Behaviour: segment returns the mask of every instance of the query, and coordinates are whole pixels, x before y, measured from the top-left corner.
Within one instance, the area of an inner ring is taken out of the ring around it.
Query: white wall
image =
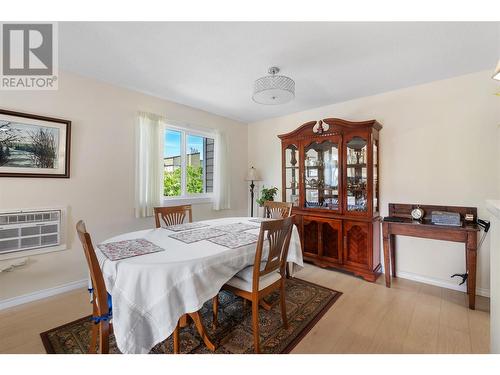
[[[491,252],[490,257],[491,263],[491,278],[490,301],[490,353],[500,354],[500,200],[489,200],[487,203],[487,207],[492,214],[491,227]]]
[[[81,249],[74,232],[74,226],[77,220],[84,219],[96,242],[125,231],[138,230],[154,226],[152,219],[134,219],[134,127],[137,110],[146,111],[159,114],[171,119],[209,128],[218,128],[226,132],[229,146],[231,182],[231,210],[214,212],[209,204],[193,206],[194,219],[202,219],[217,216],[247,215],[247,187],[243,180],[246,172],[247,160],[247,130],[244,124],[192,108],[113,86],[72,74],[62,72],[60,76],[59,90],[42,92],[38,91],[13,92],[0,91],[0,108],[72,120],[71,179],[0,178],[0,209],[61,206],[69,206],[68,231],[69,250],[31,257],[28,264],[13,271],[0,273],[0,301],[9,298],[61,285],[86,278],[86,267]]]
[[[388,202],[478,206],[479,217],[486,218],[490,216],[484,205],[487,198],[496,197],[500,194],[497,126],[500,121],[500,97],[492,95],[499,89],[497,83],[491,79],[491,70],[440,81],[322,107],[285,116],[248,124],[249,165],[254,165],[262,175],[264,184],[281,187],[280,142],[276,135],[291,131],[306,121],[335,117],[356,121],[376,119],[384,126],[380,134],[380,183],[382,215],[387,215]],[[457,281],[450,280],[450,274],[465,271],[465,265],[463,245],[445,242],[403,237],[397,237],[397,270],[405,273],[407,277],[417,277],[442,286],[456,287]],[[479,253],[478,266],[478,291],[487,294],[489,289],[489,240],[487,239]],[[296,93],[300,96],[300,85]]]
[[[490,353],[500,354],[500,194],[498,194],[491,200],[487,201],[487,207],[492,214],[492,218],[490,232],[491,239],[490,256],[490,260],[491,268],[490,272],[491,278],[490,283],[491,287],[490,292]],[[500,120],[497,129],[498,141],[500,145]],[[500,161],[500,146],[497,150],[498,155],[497,157]],[[500,184],[500,162],[498,166],[499,170],[499,186]]]
[[[227,132],[231,158],[231,211],[213,212],[209,204],[194,206],[194,217],[200,219],[221,215],[245,215],[248,208],[248,187],[243,180],[248,166],[255,165],[264,179],[256,189],[256,197],[262,184],[281,187],[280,144],[276,135],[290,131],[306,121],[332,117],[360,120],[375,118],[385,126],[381,133],[381,191],[382,215],[387,214],[387,202],[413,202],[478,206],[481,218],[490,217],[484,206],[485,199],[500,196],[499,140],[496,131],[500,118],[499,98],[493,95],[499,88],[486,71],[315,109],[247,125],[243,124],[198,110],[68,73],[61,73],[58,92],[14,92],[0,91],[0,108],[68,119],[72,121],[71,179],[51,179],[0,178],[0,209],[60,206],[69,206],[68,237],[69,250],[32,257],[27,265],[7,273],[0,273],[0,301],[13,297],[69,283],[87,277],[82,251],[72,228],[80,217],[86,220],[96,242],[121,232],[151,227],[151,219],[135,219],[133,215],[134,182],[134,124],[136,111],[141,110],[161,114],[171,119],[211,128],[219,128]],[[398,270],[426,278],[433,282],[455,287],[456,282],[449,279],[450,274],[464,271],[464,258],[461,246],[457,244],[400,237],[398,241]],[[479,256],[478,286],[482,292],[489,290],[489,242],[487,238]]]

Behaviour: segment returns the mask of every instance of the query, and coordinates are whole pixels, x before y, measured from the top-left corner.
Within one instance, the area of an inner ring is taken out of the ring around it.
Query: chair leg
[[[92,321],[91,339],[90,344],[89,350],[89,354],[95,354],[96,352],[96,347],[99,330],[99,326]],[[92,302],[92,308],[93,312],[92,315],[93,317],[99,315],[97,309],[96,301],[95,299],[95,295],[93,295]]]
[[[285,269],[286,274],[286,278],[289,279],[293,278],[292,273],[292,267],[293,267],[292,263],[288,262],[287,261],[286,267],[286,271]]]
[[[283,323],[284,328],[288,330],[288,322],[286,312],[285,283],[285,279],[283,278],[281,279],[280,294],[280,298],[281,312]]]
[[[260,354],[260,345],[259,324],[259,301],[258,299],[254,299],[253,301],[252,299],[252,318],[253,326],[254,346],[254,350],[256,354]]]
[[[271,310],[273,306],[264,300],[264,299],[263,297],[260,301],[260,306],[266,310],[266,311],[270,311]]]
[[[109,352],[109,322],[107,321],[101,321],[99,324],[99,353],[102,354],[108,354]]]
[[[213,328],[215,329],[218,325],[218,318],[219,302],[218,293],[217,295],[213,297],[212,302],[213,300]]]
[[[179,354],[180,350],[180,346],[179,327],[179,322],[178,322],[175,329],[173,333],[173,348],[174,354]]]
[[[95,354],[96,352],[96,347],[99,330],[99,326],[93,322],[92,323],[91,336],[90,345],[88,353],[91,354]]]

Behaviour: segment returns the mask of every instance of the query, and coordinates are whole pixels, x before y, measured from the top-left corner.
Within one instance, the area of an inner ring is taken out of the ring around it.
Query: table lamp
[[[498,80],[500,81],[500,60],[499,60],[493,76],[492,77],[493,79]]]
[[[250,199],[251,207],[251,215],[253,218],[254,198],[254,190],[255,186],[254,182],[257,181],[261,181],[260,177],[258,174],[257,170],[252,166],[249,170],[246,179],[245,177],[245,181],[250,181],[250,189],[251,201]]]

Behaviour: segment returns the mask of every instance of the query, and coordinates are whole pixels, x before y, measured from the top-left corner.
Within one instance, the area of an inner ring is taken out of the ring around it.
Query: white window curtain
[[[164,120],[162,117],[152,114],[141,112],[138,115],[138,120],[136,130],[136,175],[135,182],[136,186],[135,193],[135,213],[136,217],[142,217],[153,216],[154,212],[154,207],[160,206],[160,201],[163,176],[162,152],[163,136],[162,138]]]
[[[215,134],[214,173],[214,190],[213,209],[215,210],[230,209],[230,187],[228,167],[228,159],[227,144],[225,134],[216,129]]]

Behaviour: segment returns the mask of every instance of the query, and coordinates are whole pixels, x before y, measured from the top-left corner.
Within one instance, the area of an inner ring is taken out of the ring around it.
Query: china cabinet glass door
[[[293,145],[288,145],[285,149],[285,202],[292,202],[294,206],[299,206],[299,156],[298,147],[292,144]]]
[[[304,208],[316,208],[328,210],[339,210],[339,154],[338,141],[334,140],[327,140],[320,142],[319,141],[311,143],[304,148],[304,187],[305,195]]]
[[[356,136],[347,139],[346,148],[346,182],[346,208],[348,212],[368,212],[368,201],[367,203],[368,193],[367,185],[368,179],[368,171],[367,166],[368,162],[367,145],[367,141],[366,137]]]

